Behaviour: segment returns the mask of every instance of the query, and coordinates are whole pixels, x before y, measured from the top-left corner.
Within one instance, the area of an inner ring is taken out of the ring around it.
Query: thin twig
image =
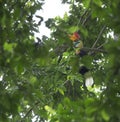
[[[92,48],[85,47],[81,48],[86,51],[92,51],[96,52],[94,51],[98,52],[102,52],[107,53],[107,51],[100,49],[96,48]]]
[[[89,13],[87,17],[86,17],[82,23],[83,26],[87,20],[88,20],[91,15],[91,13]]]
[[[105,45],[106,43],[106,42],[102,44],[98,47],[96,48],[99,49]]]
[[[69,83],[69,80],[66,80],[65,82],[61,84],[61,86],[65,85],[68,81]]]
[[[86,9],[80,18],[77,24],[77,28],[78,27],[83,18],[87,13],[88,15],[88,8],[87,11]],[[81,25],[85,25],[84,24],[83,22],[86,22],[87,19],[86,19],[82,22],[83,24]],[[88,17],[87,16],[87,18],[88,18]]]
[[[101,36],[101,35],[103,32],[106,26],[104,25],[99,34],[94,44],[93,44],[92,48],[94,48],[99,40],[99,39]]]
[[[77,28],[78,27],[83,17],[87,14],[88,10],[89,9],[85,10],[81,17],[80,18],[77,24]]]

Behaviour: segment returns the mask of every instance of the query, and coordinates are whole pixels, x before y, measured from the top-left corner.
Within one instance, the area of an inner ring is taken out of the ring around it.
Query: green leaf
[[[81,61],[86,67],[91,68],[93,67],[92,63],[93,59],[93,57],[89,56],[84,56],[81,60]]]
[[[84,0],[83,3],[86,8],[88,8],[90,5],[91,0]]]
[[[69,33],[73,33],[79,30],[79,27],[77,26],[74,26],[70,27],[68,31]]]
[[[31,76],[30,79],[30,81],[33,85],[37,80],[37,78],[35,76]]]
[[[5,42],[4,45],[4,50],[8,51],[9,52],[13,52],[13,49],[16,45],[16,43],[9,43]]]
[[[97,6],[101,7],[102,5],[102,1],[100,0],[93,0],[93,1]]]
[[[59,87],[58,91],[63,95],[64,95],[64,93],[63,89],[60,89]]]
[[[80,31],[84,36],[85,37],[89,36],[88,35],[88,30],[86,28],[79,26]]]
[[[109,121],[110,117],[106,111],[104,110],[102,110],[101,113],[102,116],[105,121]]]
[[[72,68],[72,72],[75,73],[78,71],[79,67],[78,68],[79,64],[79,58],[77,57],[73,57],[75,56],[71,57],[70,56],[69,63],[70,64]]]
[[[55,110],[50,107],[51,106],[45,105],[45,107],[44,107],[46,111],[47,111],[51,114],[54,115],[56,113]]]
[[[19,74],[20,74],[24,73],[25,69],[23,65],[22,66],[22,62],[21,64],[19,63],[15,68],[16,72]]]

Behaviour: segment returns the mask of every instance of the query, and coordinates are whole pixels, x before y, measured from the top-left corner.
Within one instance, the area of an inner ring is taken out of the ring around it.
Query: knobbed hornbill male
[[[79,32],[75,32],[71,35],[69,35],[70,40],[74,41],[73,42],[73,46],[75,50],[75,54],[81,57],[85,56],[86,54],[87,56],[87,52],[83,50],[83,43],[79,34],[77,33]],[[79,69],[79,73],[85,77],[85,85],[88,86],[92,86],[93,82],[93,80],[90,70],[84,66],[81,66]]]

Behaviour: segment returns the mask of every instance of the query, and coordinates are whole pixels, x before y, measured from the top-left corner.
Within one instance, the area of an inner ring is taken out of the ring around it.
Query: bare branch
[[[99,40],[99,39],[101,36],[101,35],[103,32],[106,26],[104,25],[99,34],[94,44],[93,44],[92,48],[94,48]]]
[[[84,25],[86,21],[87,21],[91,14],[90,14],[88,10],[90,9],[88,7],[88,9],[84,11],[84,12],[80,17],[79,21],[78,21],[77,25],[78,27],[81,22],[81,25]],[[83,19],[86,14],[87,15],[88,15],[84,20]],[[83,20],[83,23],[82,21]]]
[[[86,17],[82,23],[83,26],[87,21],[91,15],[91,13],[89,13],[87,17]]]
[[[107,51],[100,49],[96,48],[92,48],[84,47],[82,49],[89,52],[89,51],[100,52],[107,53]]]
[[[106,42],[102,44],[98,47],[96,48],[99,49],[105,45],[106,43]]]
[[[78,27],[83,18],[88,12],[88,8],[87,11],[86,9],[80,18],[77,24]]]

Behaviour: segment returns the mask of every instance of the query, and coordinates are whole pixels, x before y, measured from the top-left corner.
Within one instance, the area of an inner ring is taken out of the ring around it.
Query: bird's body
[[[73,42],[73,43],[75,51],[75,54],[78,55],[80,54],[80,51],[83,47],[83,42],[80,40],[76,41]]]

